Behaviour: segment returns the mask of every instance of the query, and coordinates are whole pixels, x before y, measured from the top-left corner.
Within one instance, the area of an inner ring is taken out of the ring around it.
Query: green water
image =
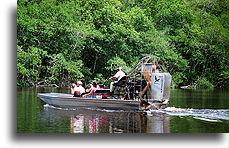
[[[37,97],[37,93],[46,92],[70,93],[67,89],[49,88],[24,88],[22,89],[18,89],[17,98],[17,133],[224,133],[228,132],[227,127],[228,120],[227,117],[228,113],[227,98],[227,94],[226,90],[191,90],[175,89],[171,91],[170,103],[168,107],[168,111],[158,112],[153,112],[125,111],[94,109],[66,109],[49,106],[38,98]]]

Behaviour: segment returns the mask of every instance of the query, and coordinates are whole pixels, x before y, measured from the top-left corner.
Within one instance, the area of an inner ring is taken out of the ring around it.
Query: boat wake
[[[46,104],[44,105],[43,105],[45,110],[51,108],[51,109],[64,110],[78,110],[75,108],[63,108],[54,106],[52,105]]]
[[[227,109],[189,109],[179,108],[171,107],[167,107],[167,108],[160,110],[151,110],[147,111],[147,115],[152,116],[152,113],[164,113],[173,116],[190,116],[196,119],[212,122],[221,122],[221,120],[229,120],[228,116],[229,110]]]
[[[83,110],[81,109],[86,110],[96,111],[103,112],[137,112],[133,110],[134,111],[131,111],[127,110],[129,111],[125,110],[116,110],[108,109],[94,108],[85,108],[87,107],[83,108],[65,108],[53,106],[54,105],[45,104],[44,107],[44,109],[48,109],[46,110],[51,109],[62,110],[69,111]]]

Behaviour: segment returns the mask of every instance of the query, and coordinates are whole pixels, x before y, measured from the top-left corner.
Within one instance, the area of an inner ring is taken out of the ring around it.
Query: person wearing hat
[[[120,80],[125,76],[127,75],[122,71],[122,67],[118,67],[117,70],[116,74],[113,76],[109,78],[112,79],[117,79],[117,81],[111,82],[110,87],[110,92],[113,92],[114,87],[113,87],[115,83],[116,85],[119,81]]]
[[[82,85],[82,82],[80,81],[78,81],[77,84],[74,84],[73,82],[71,89],[71,94],[74,94],[74,97],[80,97],[84,92],[85,94],[85,89]]]

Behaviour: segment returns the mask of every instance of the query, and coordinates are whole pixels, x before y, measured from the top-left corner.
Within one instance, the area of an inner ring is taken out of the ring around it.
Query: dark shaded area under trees
[[[146,55],[155,55],[166,61],[166,67],[173,77],[173,85],[177,87],[186,85],[190,85],[195,88],[200,87],[219,87],[223,88],[227,86],[228,75],[227,66],[227,56],[228,52],[227,41],[227,0],[118,0],[18,0],[17,15],[17,86],[32,86],[44,84],[55,84],[62,86],[80,80],[87,82],[94,79],[102,83],[107,83],[107,78],[112,75],[112,69],[118,66],[122,66],[126,72],[142,57]]]

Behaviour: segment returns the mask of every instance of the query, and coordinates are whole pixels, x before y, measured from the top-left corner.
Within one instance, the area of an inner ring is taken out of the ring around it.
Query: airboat
[[[115,84],[115,88],[113,92],[108,89],[100,89],[96,90],[94,95],[90,95],[85,98],[79,97],[75,97],[71,94],[55,93],[38,93],[38,97],[46,103],[53,106],[69,108],[92,108],[125,109],[134,109],[138,110],[157,109],[163,109],[168,105],[169,101],[170,94],[171,76],[165,69],[164,62],[159,58],[155,56],[146,56],[141,59],[138,62],[127,74],[126,76],[121,79]],[[105,94],[107,97],[103,97]]]

